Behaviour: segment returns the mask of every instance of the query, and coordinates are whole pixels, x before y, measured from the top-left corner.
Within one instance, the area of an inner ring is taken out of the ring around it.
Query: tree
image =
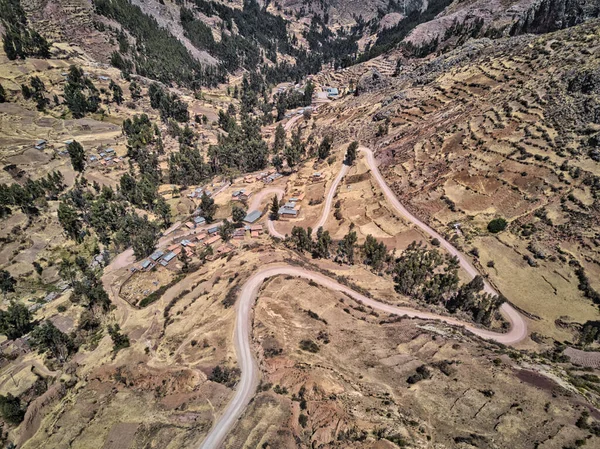
[[[346,262],[349,264],[354,264],[354,250],[357,240],[357,235],[355,231],[349,231],[339,243],[336,257],[336,261],[343,263]]]
[[[156,225],[148,220],[145,215],[142,219],[136,215],[134,228],[131,231],[131,242],[136,259],[141,259],[150,255],[155,249],[156,243],[158,239],[158,230]]]
[[[330,253],[329,249],[332,242],[332,240],[328,231],[324,231],[323,227],[319,227],[316,235],[317,239],[313,248],[312,254],[314,258],[328,258]]]
[[[223,240],[224,242],[228,242],[231,238],[233,233],[234,228],[232,223],[225,219],[219,229],[219,234]]]
[[[272,201],[272,203],[270,209],[270,215],[269,219],[274,221],[279,219],[279,203],[278,199],[276,195],[274,195]]]
[[[77,141],[73,141],[67,145],[67,150],[69,154],[73,168],[80,173],[84,171],[85,165],[85,152],[81,144]]]
[[[299,226],[294,226],[291,232],[291,236],[289,237],[289,241],[297,251],[303,252],[306,251],[311,251],[313,246],[312,237],[312,228],[305,229]]]
[[[318,148],[318,157],[321,161],[322,160],[326,159],[330,154],[332,145],[332,137],[330,136],[325,136],[322,141]]]
[[[82,238],[82,224],[77,213],[78,212],[65,201],[61,201],[59,205],[58,212],[58,219],[60,223],[68,237],[78,242],[80,242]]]
[[[129,89],[133,100],[136,100],[142,97],[141,90],[141,89],[138,84],[134,81],[132,81],[129,86]]]
[[[0,83],[0,103],[8,102],[6,92],[3,86]]]
[[[348,147],[345,159],[345,164],[350,166],[353,164],[356,159],[357,155],[358,143],[357,141],[353,141]]]
[[[311,80],[309,81],[306,86],[304,90],[304,94],[303,98],[304,106],[309,106],[312,102],[312,97],[314,93],[315,87]]]
[[[130,346],[130,341],[127,335],[121,333],[120,328],[118,324],[108,325],[107,330],[113,342],[113,352],[115,353],[122,349],[126,348]]]
[[[2,290],[5,300],[7,293],[15,291],[16,280],[12,276],[7,270],[0,270],[0,289]]]
[[[282,151],[285,147],[286,133],[284,127],[283,127],[280,122],[276,128],[274,141],[273,146],[273,151],[274,153],[278,153]]]
[[[22,303],[11,302],[6,311],[0,311],[0,334],[5,335],[10,340],[14,340],[30,332],[33,328],[33,323],[31,314],[27,308]]]
[[[383,242],[378,242],[376,238],[369,234],[366,238],[365,242],[363,245],[363,251],[365,258],[365,263],[371,266],[376,269],[379,269],[387,257],[387,248]]]
[[[30,345],[34,348],[41,354],[48,354],[61,362],[66,361],[69,355],[75,350],[75,346],[73,340],[66,334],[61,331],[50,321],[46,320],[43,324],[34,329],[31,333]]]
[[[25,415],[25,411],[21,405],[20,397],[16,397],[9,393],[5,396],[0,394],[0,414],[4,420],[12,424],[16,425],[20,424],[23,420]]]
[[[282,157],[278,154],[276,154],[272,159],[272,163],[278,173],[281,172],[281,171],[283,167],[283,161]]]
[[[187,274],[190,270],[190,259],[187,253],[186,248],[183,248],[181,252],[179,257],[181,262],[182,262],[182,272]]]
[[[167,202],[166,202],[162,196],[159,196],[156,203],[155,207],[155,211],[158,216],[160,216],[163,222],[163,227],[166,228],[171,225],[172,219],[171,208]]]
[[[202,195],[201,200],[200,208],[203,216],[208,223],[212,222],[217,208],[213,198],[204,191]]]
[[[247,214],[246,210],[238,206],[234,205],[232,209],[232,218],[234,223],[240,223],[243,221]]]
[[[121,87],[113,81],[111,80],[109,87],[112,91],[113,95],[113,101],[118,105],[120,105],[123,101],[123,91]]]
[[[494,219],[489,222],[487,227],[490,232],[494,233],[498,233],[502,231],[506,228],[508,223],[507,222],[504,218],[498,218]]]

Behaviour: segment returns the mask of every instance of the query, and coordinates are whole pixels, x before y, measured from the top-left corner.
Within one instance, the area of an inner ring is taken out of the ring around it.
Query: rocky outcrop
[[[531,6],[510,29],[510,34],[514,36],[520,34],[529,33],[540,34],[559,30],[577,25],[588,19],[600,16],[600,0],[540,0],[533,3]]]

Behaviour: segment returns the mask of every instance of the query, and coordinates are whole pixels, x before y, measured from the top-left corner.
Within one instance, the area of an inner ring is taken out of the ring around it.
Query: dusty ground
[[[597,133],[597,127],[578,109],[579,99],[563,85],[553,85],[548,73],[561,69],[573,76],[585,61],[586,67],[597,67],[598,60],[586,54],[599,46],[597,22],[586,27],[538,37],[495,42],[478,41],[438,58],[405,65],[399,77],[391,77],[383,57],[342,71],[323,71],[317,79],[343,87],[357,81],[365,87],[359,96],[347,96],[319,110],[315,133],[330,132],[338,142],[356,140],[376,150],[382,172],[402,203],[467,253],[479,252],[472,260],[511,302],[536,318],[531,323],[532,330],[560,341],[577,339],[577,333],[555,324],[556,320],[580,323],[600,318],[597,306],[581,294],[572,263],[580,263],[584,268],[593,288],[600,291],[600,255],[598,243],[598,199],[591,190],[589,183],[600,176],[600,164],[589,157],[586,145],[588,132]],[[346,186],[339,191],[344,221],[329,221],[330,230],[339,238],[346,232],[351,221],[361,237],[370,233],[399,248],[419,237],[386,211],[385,202],[379,200],[368,176],[348,176]],[[488,222],[499,215],[509,221],[508,231],[495,235],[487,231]],[[382,137],[375,134],[388,117],[390,131]],[[360,161],[349,175],[359,175],[366,170]],[[378,70],[379,78],[374,78],[372,69]]]
[[[259,394],[245,415],[242,426],[229,439],[226,447],[256,447],[268,443],[270,447],[389,447],[376,441],[386,436],[399,435],[408,443],[417,447],[462,447],[468,440],[480,447],[543,447],[562,447],[587,436],[573,424],[583,410],[577,400],[551,382],[534,386],[538,377],[519,370],[492,345],[483,344],[439,325],[406,319],[384,324],[381,317],[357,310],[357,305],[343,295],[330,292],[301,280],[289,280],[279,277],[268,282],[260,294],[254,320],[254,338],[261,362],[266,392]],[[431,378],[410,386],[406,380],[422,364],[431,368]],[[315,354],[300,349],[300,342],[307,339],[317,342],[320,350]],[[448,361],[450,368],[445,375],[435,364]],[[300,413],[308,417],[305,426],[299,424]],[[366,441],[355,441],[362,431],[366,435]],[[319,319],[308,318],[308,310],[317,314]],[[591,438],[586,444],[598,444],[598,439]],[[372,433],[376,428],[382,431],[378,438]]]

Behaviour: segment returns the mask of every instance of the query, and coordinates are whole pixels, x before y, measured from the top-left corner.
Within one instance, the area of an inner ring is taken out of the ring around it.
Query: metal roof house
[[[253,211],[249,213],[248,213],[244,219],[245,222],[250,223],[255,223],[261,216],[263,214],[259,211]]]
[[[328,96],[337,96],[339,95],[339,91],[337,88],[333,87],[327,87],[326,90]]]
[[[293,208],[288,208],[284,206],[278,210],[279,215],[291,217],[297,217],[300,211]]]
[[[154,261],[156,261],[161,258],[164,254],[164,252],[160,250],[158,250],[156,251],[150,255],[150,259],[151,259]]]
[[[167,254],[164,257],[161,261],[160,263],[164,266],[168,265],[169,262],[175,258],[177,254],[176,253],[171,251]]]
[[[202,225],[206,224],[206,219],[203,217],[202,217],[199,216],[194,218],[194,223],[197,225]]]

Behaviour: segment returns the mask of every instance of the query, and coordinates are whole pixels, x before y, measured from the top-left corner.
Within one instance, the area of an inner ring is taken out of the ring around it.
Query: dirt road
[[[513,307],[506,303],[501,306],[501,312],[511,325],[508,333],[499,333],[475,327],[453,318],[385,304],[364,296],[321,274],[296,267],[284,265],[263,267],[251,276],[243,286],[238,296],[234,337],[241,376],[235,395],[200,447],[200,449],[216,449],[222,445],[226,436],[239,418],[254,394],[259,380],[259,370],[250,345],[251,311],[261,284],[268,278],[279,275],[291,275],[311,280],[327,288],[343,292],[368,306],[382,312],[424,319],[438,320],[452,325],[461,326],[473,334],[505,344],[515,344],[527,337],[527,326],[523,318]],[[477,271],[463,255],[439,234],[408,211],[398,200],[385,182],[378,168],[372,150],[363,146],[361,150],[366,154],[369,167],[383,192],[396,211],[421,229],[427,234],[438,239],[443,247],[451,254],[457,257],[462,268],[472,277],[479,275]],[[343,166],[328,192],[322,216],[315,228],[323,225],[327,220],[338,185],[350,167]],[[269,219],[269,232],[277,237],[281,236],[274,228],[273,224]],[[498,293],[485,281],[485,291],[492,294]],[[255,198],[259,205],[262,198]]]
[[[511,330],[507,333],[497,333],[467,325],[453,318],[385,304],[364,296],[324,275],[301,268],[287,265],[275,265],[262,268],[250,277],[245,283],[240,291],[236,305],[237,309],[234,339],[239,367],[242,374],[236,390],[235,395],[223,413],[200,447],[200,449],[216,449],[222,445],[226,436],[242,413],[254,394],[259,381],[259,369],[250,344],[251,311],[261,284],[268,278],[280,275],[289,275],[311,280],[327,288],[342,292],[370,307],[381,312],[425,319],[439,320],[452,325],[464,326],[466,330],[486,339],[491,339],[506,344],[516,343],[524,339],[526,326],[521,316],[517,313],[508,317],[511,323]]]

